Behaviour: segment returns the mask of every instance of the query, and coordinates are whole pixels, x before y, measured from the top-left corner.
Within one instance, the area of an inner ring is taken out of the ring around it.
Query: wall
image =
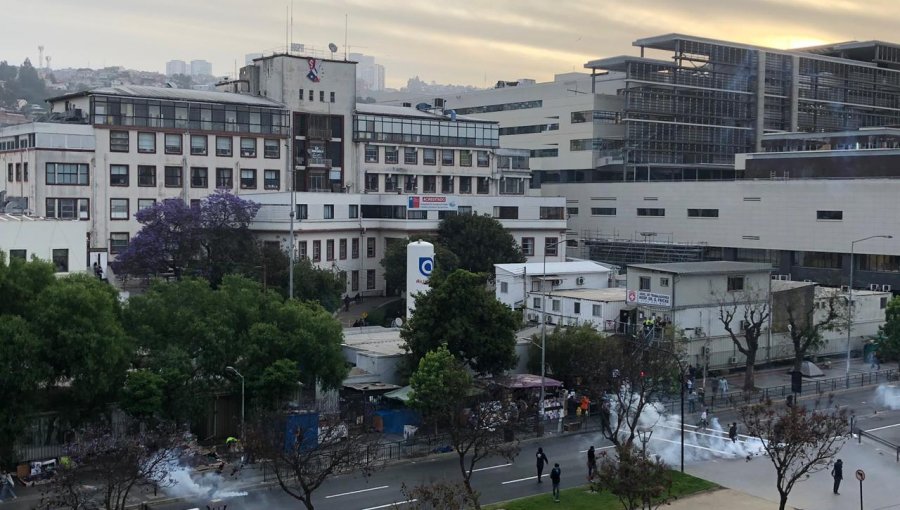
[[[8,261],[10,256],[10,250],[26,250],[26,258],[30,260],[33,256],[51,262],[53,249],[68,249],[68,273],[87,271],[88,267],[86,245],[87,223],[82,221],[42,220],[24,217],[0,215],[0,249]]]

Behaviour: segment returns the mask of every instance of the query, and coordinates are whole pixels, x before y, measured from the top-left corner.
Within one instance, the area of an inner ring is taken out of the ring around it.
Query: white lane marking
[[[595,451],[600,450],[611,449],[615,447],[612,445],[608,446],[596,448],[595,447]],[[586,450],[582,450],[578,452],[580,453],[584,453],[588,452],[587,448]]]
[[[720,432],[710,429],[706,429],[710,432],[715,433],[713,434],[695,431],[685,431],[691,433],[695,435],[703,435],[720,439],[729,439],[724,430]],[[667,428],[673,430],[680,430],[680,427],[674,427],[666,425],[659,424],[655,426],[662,428]],[[749,439],[756,439],[752,436],[742,434],[738,434],[738,437],[743,437]],[[696,428],[696,426],[690,426]],[[717,434],[722,434],[721,436]]]
[[[386,486],[382,486],[370,488],[354,491],[337,494],[326,496],[325,499],[328,499],[338,497],[355,494],[367,492],[377,490],[388,488],[390,486],[384,485]]]
[[[867,430],[864,432],[872,432],[881,430],[900,426],[900,423],[896,424],[890,425]]]
[[[507,463],[505,464],[492,466],[475,469],[474,468],[473,472],[477,472],[487,470],[499,468],[509,466],[513,464],[511,463]]]
[[[711,452],[724,454],[727,455],[736,455],[732,452],[729,452],[721,450],[718,450],[696,445],[685,443],[684,447],[688,447],[706,450]],[[655,438],[651,437],[650,440],[657,440],[666,442],[674,444],[682,444],[679,442],[666,439],[662,438]]]
[[[406,504],[416,502],[417,500],[418,499],[414,499],[406,501],[401,501],[388,504],[362,509],[363,510],[377,510],[379,509],[392,507],[398,505]]]
[[[533,476],[529,477],[520,479],[502,482],[501,484],[508,484],[520,482],[529,480],[533,480],[537,478],[537,476]]]

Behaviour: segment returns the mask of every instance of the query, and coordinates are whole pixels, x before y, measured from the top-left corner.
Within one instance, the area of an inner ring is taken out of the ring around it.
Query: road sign
[[[855,475],[858,481],[864,481],[865,479],[865,472],[861,469],[857,469]]]

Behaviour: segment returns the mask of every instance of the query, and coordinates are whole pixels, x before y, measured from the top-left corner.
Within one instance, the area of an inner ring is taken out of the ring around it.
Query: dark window
[[[129,131],[109,131],[110,139],[110,152],[129,152],[130,149],[129,144]]]
[[[314,240],[312,244],[312,251],[313,249],[312,258],[313,262],[321,262],[321,240]]]
[[[129,241],[129,233],[125,232],[111,232],[110,235],[109,250],[111,254],[116,254],[120,253],[126,249],[128,245]]]
[[[472,184],[471,177],[465,176],[467,177],[459,177],[459,194],[472,194]]]
[[[278,159],[280,156],[280,141],[276,139],[264,139],[264,157],[270,159]]]
[[[233,141],[232,137],[222,136],[216,136],[216,156],[223,157],[231,157],[233,153],[232,145]]]
[[[216,189],[233,189],[233,170],[230,168],[216,168]]]
[[[165,151],[166,154],[182,154],[183,149],[182,145],[183,141],[182,135],[176,134],[167,133],[164,137]]]
[[[441,176],[441,192],[446,194],[450,194],[454,193],[454,180],[453,176]]]
[[[297,204],[295,214],[296,218],[303,220],[308,219],[308,204]]]
[[[69,249],[52,249],[52,261],[55,267],[56,272],[65,273],[69,271]]]
[[[661,208],[637,208],[637,216],[656,216],[658,217],[665,216],[665,209]]]
[[[89,185],[89,168],[87,164],[65,163],[46,163],[46,183],[49,185]]]
[[[330,101],[331,103],[335,103],[335,92],[331,91],[333,92],[330,92]]]
[[[110,165],[110,186],[129,186],[129,169],[128,165]]]
[[[365,163],[378,163],[379,159],[379,147],[374,145],[365,145]]]
[[[192,155],[208,155],[208,137],[205,135],[191,135],[190,139],[191,147],[190,151]]]
[[[719,209],[687,209],[687,216],[690,218],[715,218],[719,217]]]
[[[110,201],[110,220],[125,220],[129,219],[129,200],[126,198],[112,198]]]
[[[454,151],[450,149],[442,149],[441,154],[442,166],[453,166],[455,160]]]
[[[432,176],[427,175],[423,177],[423,193],[437,193],[437,176]]]
[[[182,187],[182,167],[176,166],[166,166],[164,172],[165,170],[165,187]]]
[[[866,271],[893,272],[900,272],[900,256],[894,255],[858,254],[854,258],[858,261],[858,269]]]
[[[418,183],[417,176],[411,175],[407,175],[405,178],[405,191],[409,193],[416,193],[418,188]]]
[[[558,256],[558,248],[560,243],[558,237],[545,237],[545,246],[544,250],[546,256]]]
[[[472,167],[472,150],[460,150],[459,163],[461,167]]]
[[[404,163],[410,165],[414,165],[418,164],[418,152],[416,148],[406,147],[404,150]]]
[[[359,205],[357,204],[350,204],[348,207],[348,217],[352,219],[355,219],[359,217]]]
[[[379,192],[379,176],[380,175],[366,172],[365,177],[365,191],[370,191]]]
[[[45,216],[49,218],[68,219],[77,219],[86,220],[90,218],[89,204],[89,200],[85,198],[49,198],[45,200],[46,209]]]
[[[490,181],[488,177],[478,177],[476,183],[476,192],[479,194],[489,194],[490,185]]]
[[[523,237],[521,241],[521,245],[524,256],[534,256],[535,250],[535,239],[532,237]]]
[[[137,167],[138,173],[138,187],[155,187],[157,178],[156,173],[156,166],[140,165]]]
[[[205,167],[191,167],[191,188],[208,188],[208,169]]]
[[[740,291],[744,289],[744,276],[729,276],[727,279],[727,291]]]
[[[839,221],[843,219],[843,211],[835,210],[817,210],[817,220],[826,220]]]
[[[269,190],[276,190],[280,189],[280,170],[264,170],[264,189]]]
[[[255,158],[257,153],[257,139],[253,138],[246,138],[242,137],[240,140],[240,153],[241,157]]]
[[[399,148],[395,147],[385,147],[385,164],[399,164]]]
[[[579,212],[579,208],[577,207],[567,207],[566,209],[566,213],[567,213],[569,217],[576,216],[577,216]]]
[[[827,252],[814,252],[794,251],[792,257],[794,266],[831,269],[838,269],[842,268],[843,255],[839,253]]]
[[[372,269],[367,270],[367,290],[371,290],[375,289],[376,279],[376,271]]]
[[[639,290],[644,291],[650,291],[651,289],[651,277],[642,276],[640,277],[639,278]]]
[[[140,132],[138,134],[138,153],[156,153],[156,133]]]
[[[323,209],[323,218],[326,219],[334,219],[334,205],[332,204],[324,204]]]
[[[321,102],[325,102],[325,91],[319,91],[319,101]]]
[[[344,261],[347,257],[347,239],[343,238],[339,240],[339,259]]]
[[[15,259],[27,260],[27,250],[21,249],[10,249],[9,252],[10,260]]]
[[[540,207],[540,219],[545,220],[558,220],[565,219],[564,211],[564,207]]]
[[[367,258],[374,258],[376,255],[376,238],[372,237],[367,237],[366,240]]]
[[[358,259],[360,255],[360,243],[359,238],[351,238],[351,259]]]
[[[425,210],[409,210],[407,213],[407,219],[416,220],[428,220],[428,212]]]
[[[518,219],[518,207],[514,206],[494,206],[494,217],[500,219]]]
[[[307,241],[299,241],[298,244],[298,253],[300,258],[308,258],[308,256],[307,245],[308,245]]]
[[[591,214],[598,216],[616,216],[616,208],[591,208]]]
[[[329,261],[333,261],[334,259],[334,241],[333,239],[330,239],[326,240],[326,260]]]
[[[423,165],[436,165],[436,149],[430,148],[423,148]]]
[[[241,178],[240,185],[241,189],[257,189],[257,184],[256,169],[241,169]]]
[[[477,167],[490,167],[490,159],[488,151],[477,151]]]
[[[358,270],[354,270],[352,271],[351,272],[351,290],[355,292],[359,290],[359,272]]]

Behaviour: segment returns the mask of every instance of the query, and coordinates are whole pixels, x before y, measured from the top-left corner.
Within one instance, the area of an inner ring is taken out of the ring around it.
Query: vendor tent
[[[530,374],[511,374],[503,376],[497,378],[497,383],[503,387],[513,389],[541,388],[541,376]],[[544,381],[544,387],[559,387],[563,386],[563,382],[545,376]]]

